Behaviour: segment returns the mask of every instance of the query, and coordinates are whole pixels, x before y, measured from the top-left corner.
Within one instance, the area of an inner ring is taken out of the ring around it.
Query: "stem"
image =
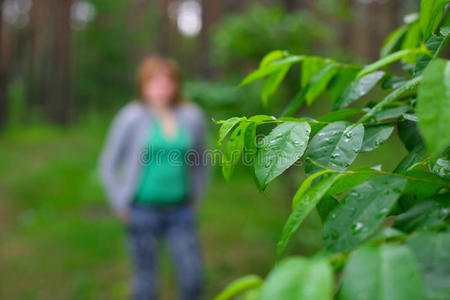
[[[374,122],[368,122],[362,123],[363,125],[370,126],[398,123],[405,121],[401,119],[396,119],[394,120],[386,120]],[[287,120],[282,120],[278,119],[274,120],[260,121],[248,120],[247,118],[246,122],[252,122],[257,124],[255,125],[261,125],[265,124],[278,123],[292,122],[293,121]],[[335,122],[330,122],[314,120],[314,121],[303,119],[296,119],[300,122],[307,122],[311,124],[326,125],[334,123]],[[214,123],[218,124],[222,124],[226,121],[224,120],[218,120],[212,119]]]
[[[439,186],[443,186],[450,187],[450,183],[445,183],[447,184],[435,182],[430,180],[419,178],[397,173],[388,172],[384,171],[373,170],[373,172],[371,171],[342,171],[343,173],[354,174],[374,173],[378,175],[388,175],[398,177],[405,178],[412,181],[417,181],[426,183]]]
[[[450,183],[440,183],[425,179],[410,176],[402,174],[389,172],[385,171],[372,170],[368,171],[356,171],[348,170],[350,171],[343,170],[343,171],[331,169],[311,159],[310,160],[311,162],[316,165],[323,169],[332,171],[336,171],[340,173],[349,174],[369,174],[384,175],[388,175],[398,177],[405,178],[412,181],[417,181],[426,183],[434,185],[441,186],[450,187]]]

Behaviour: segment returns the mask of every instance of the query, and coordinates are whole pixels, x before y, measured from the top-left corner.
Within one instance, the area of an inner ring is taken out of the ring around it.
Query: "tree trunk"
[[[71,40],[70,17],[71,0],[52,0],[52,5],[57,13],[53,18],[53,25],[51,29],[52,33],[52,42],[49,53],[50,53],[48,69],[48,76],[46,86],[48,96],[45,107],[46,114],[50,120],[62,124],[68,123],[70,114],[72,93],[71,92]]]
[[[379,57],[379,50],[384,40],[391,31],[397,27],[397,23],[399,8],[399,4],[396,0],[391,0],[386,3],[382,3],[372,2],[368,4],[358,3],[355,4],[355,13],[356,17],[353,26],[353,34],[351,35],[353,39],[353,49],[355,49],[357,54],[374,60]]]
[[[127,24],[130,35],[140,33],[144,30],[148,30],[148,28],[144,28],[145,24],[144,19],[148,10],[150,5],[149,1],[143,0],[130,0],[129,3],[129,7],[127,19],[128,19]],[[143,44],[135,41],[137,40],[132,40],[134,41],[128,44],[128,52],[130,56],[130,60],[134,65],[148,53],[150,49],[141,45]]]
[[[2,15],[3,17],[3,11],[2,9],[4,0],[0,0],[0,128],[4,126],[7,120],[8,101],[7,96],[7,75],[4,56],[5,56],[4,49],[5,49],[4,44],[4,33],[3,35],[4,27],[3,20]]]
[[[162,53],[167,55],[172,53],[172,50],[170,46],[171,30],[171,26],[169,17],[168,13],[171,0],[160,0],[159,20],[158,37],[158,51]]]
[[[27,92],[27,108],[28,120],[37,109],[42,108],[45,97],[44,80],[43,72],[45,52],[48,47],[48,21],[50,17],[49,12],[49,0],[42,0],[38,1],[33,1],[33,4],[30,15],[29,33],[29,54],[26,78]]]
[[[70,49],[71,41],[70,16],[71,0],[40,0],[33,2],[33,7],[31,11],[29,65],[27,77],[27,93],[29,112],[33,112],[37,108],[44,113],[45,118],[55,123],[64,124],[68,122],[72,107],[71,74],[71,53]]]
[[[202,0],[202,30],[200,36],[199,55],[200,59],[199,63],[200,71],[203,75],[208,77],[212,75],[212,70],[210,64],[210,47],[211,29],[213,25],[219,22],[223,12],[223,2],[220,0]]]

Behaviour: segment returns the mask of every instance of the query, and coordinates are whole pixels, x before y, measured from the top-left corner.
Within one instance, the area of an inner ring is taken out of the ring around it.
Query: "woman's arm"
[[[201,200],[204,195],[207,186],[209,182],[209,175],[210,167],[208,164],[208,157],[204,155],[207,148],[207,123],[206,118],[203,112],[199,107],[195,107],[196,115],[195,113],[196,119],[195,146],[195,150],[198,156],[198,162],[192,166],[192,171],[191,176],[193,176],[192,181],[191,202],[194,204],[200,200]]]
[[[124,202],[122,198],[122,186],[123,182],[119,170],[129,143],[128,138],[130,135],[130,131],[131,121],[128,107],[126,106],[115,117],[110,128],[100,157],[99,166],[99,172],[101,180],[106,190],[108,200],[115,211],[119,213],[123,212],[124,207]]]

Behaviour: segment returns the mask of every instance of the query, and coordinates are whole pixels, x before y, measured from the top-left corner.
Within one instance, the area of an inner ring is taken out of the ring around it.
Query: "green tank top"
[[[176,136],[169,138],[165,136],[158,121],[154,120],[145,144],[142,173],[134,199],[134,203],[153,205],[169,205],[180,204],[185,201],[188,195],[189,191],[187,167],[185,159],[185,154],[192,146],[192,139],[188,131],[178,124]]]

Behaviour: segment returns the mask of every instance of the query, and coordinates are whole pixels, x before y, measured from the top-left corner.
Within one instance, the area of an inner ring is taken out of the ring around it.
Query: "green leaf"
[[[230,180],[235,166],[241,157],[242,151],[244,147],[245,139],[245,132],[250,123],[246,122],[244,123],[240,123],[232,133],[225,147],[222,158],[222,170],[224,178],[229,181]]]
[[[362,70],[358,73],[357,78],[358,79],[381,68],[410,55],[422,54],[425,50],[418,48],[414,49],[407,49],[395,52],[379,60],[374,63],[367,66]]]
[[[326,88],[331,79],[335,76],[339,69],[339,65],[334,63],[335,64],[330,64],[325,67],[313,76],[310,82],[310,86],[306,95],[306,101],[308,105],[311,105],[314,101]]]
[[[290,68],[290,65],[285,65],[287,66],[284,66],[279,70],[269,76],[266,80],[263,87],[261,94],[262,102],[265,107],[266,105],[267,107],[269,98],[276,92],[279,86],[285,77]]]
[[[219,148],[223,141],[236,124],[237,124],[243,119],[239,117],[233,117],[231,118],[226,120],[221,126],[219,130],[219,137],[217,143]]]
[[[440,34],[441,34],[446,37],[448,37],[450,34],[450,14],[446,13],[439,30]]]
[[[412,121],[406,120],[405,121],[398,123],[398,134],[405,147],[408,151],[411,151],[419,145],[423,145],[423,141],[417,126],[417,123]]]
[[[377,113],[382,110],[384,106],[395,100],[405,93],[405,92],[414,88],[421,82],[422,78],[421,76],[412,79],[407,82],[393,91],[384,98],[379,102],[364,115],[354,126],[363,122],[364,122],[369,119]]]
[[[445,181],[439,177],[431,173],[417,169],[418,170],[411,170],[403,172],[402,174],[411,178],[409,178],[400,201],[401,206],[406,209],[411,207],[417,203],[434,195],[441,189]]]
[[[337,300],[424,300],[424,295],[423,282],[419,267],[416,262],[414,256],[406,246],[400,245],[385,244],[378,247],[372,246],[364,246],[351,253],[344,270],[342,281],[342,285],[337,297]]]
[[[265,115],[255,115],[249,118],[248,119],[248,120],[253,122],[260,123],[264,121],[272,121],[277,119],[273,116]]]
[[[281,236],[277,246],[277,257],[280,257],[287,245],[291,236],[298,228],[306,217],[331,187],[343,174],[331,174],[327,176],[322,176],[306,193],[302,194],[301,187],[294,197],[298,197],[299,199],[292,202],[296,203],[293,210],[283,228]]]
[[[355,169],[351,171],[353,173],[347,173],[336,182],[330,190],[328,194],[334,195],[338,195],[364,182],[368,179],[372,177],[373,175],[377,174],[377,171],[366,167],[361,167]]]
[[[305,88],[308,83],[310,82],[314,75],[324,68],[333,61],[329,60],[323,60],[322,58],[318,57],[312,57],[310,56],[303,60],[302,64],[301,83],[301,88]]]
[[[450,180],[450,150],[447,150],[447,154],[441,157],[440,157],[430,165],[430,170],[435,174],[444,179],[449,180]]]
[[[441,21],[445,4],[449,2],[449,0],[421,0],[420,17],[420,25],[424,36],[424,40],[427,40],[436,29]]]
[[[381,71],[377,71],[370,74],[364,76],[353,82],[348,86],[340,97],[333,104],[333,110],[337,110],[346,107],[368,93],[384,76],[385,72]]]
[[[260,184],[260,186],[264,188],[269,182],[282,173],[290,166],[296,162],[303,154],[306,148],[309,138],[311,128],[307,122],[286,122],[274,128],[262,141],[262,145],[257,154],[257,159],[255,163],[255,174]]]
[[[369,152],[377,148],[383,144],[390,136],[394,130],[394,126],[390,125],[380,125],[378,126],[369,126],[365,128],[364,134],[364,138],[360,152]]]
[[[244,157],[245,161],[244,162],[245,165],[253,165],[257,154],[256,127],[256,123],[250,123],[245,131],[244,140],[244,149],[245,147]]]
[[[419,47],[421,43],[422,39],[422,34],[420,26],[418,22],[410,25],[408,30],[402,42],[401,49],[410,49]],[[417,54],[413,54],[411,55],[405,56],[403,59],[405,63],[407,63],[412,64],[416,62],[417,58]]]
[[[431,232],[421,232],[407,241],[407,245],[412,251],[422,271],[425,282],[425,288],[427,299],[439,300],[448,299],[448,295],[450,295],[450,257],[449,253],[450,245],[450,232],[443,232],[439,233]]]
[[[301,106],[305,100],[306,95],[309,88],[309,85],[304,88],[298,92],[281,114],[281,117],[289,117],[293,115]]]
[[[394,89],[400,86],[406,82],[407,80],[406,78],[399,76],[390,76],[390,77],[383,81],[381,85],[382,88],[385,89]]]
[[[382,243],[380,242],[385,242],[389,240],[393,240],[398,239],[404,240],[406,236],[408,235],[403,232],[394,228],[390,227],[386,227],[382,229],[372,238],[370,240],[368,243],[370,245],[376,245]]]
[[[288,56],[288,52],[283,50],[275,50],[270,52],[264,56],[260,63],[260,68],[263,68],[268,65],[272,62],[276,60],[281,59]]]
[[[263,281],[262,280],[259,276],[253,275],[248,275],[234,281],[229,284],[219,295],[214,298],[214,300],[226,300],[230,299],[239,294],[247,290],[256,288],[262,285]]]
[[[425,146],[422,144],[418,144],[417,146],[410,150],[410,151],[406,156],[399,164],[394,171],[396,173],[400,173],[407,170],[409,168],[418,162],[422,160],[425,155],[426,151]]]
[[[336,75],[331,81],[327,90],[333,100],[336,101],[348,86],[352,83],[360,69],[359,67],[348,66],[341,66],[338,73]]]
[[[355,115],[364,112],[360,109],[354,108],[346,108],[348,109],[343,109],[336,111],[331,112],[316,119],[319,121],[322,122],[331,122],[342,121],[347,119]]]
[[[254,289],[247,291],[238,299],[241,300],[257,300],[259,299],[260,291],[259,289]]]
[[[374,114],[372,117],[373,120],[378,122],[381,121],[398,118],[412,109],[408,106],[397,106],[399,107],[394,107],[381,110]]]
[[[450,216],[450,194],[441,194],[433,197],[426,201],[419,203],[404,213],[400,214],[395,220],[394,227],[408,233],[418,230],[425,230],[445,228],[447,224],[445,220]]]
[[[384,42],[380,52],[380,57],[385,57],[393,52],[397,50],[401,40],[404,36],[408,29],[408,25],[403,25],[395,30],[388,36]]]
[[[417,111],[417,115],[419,119],[419,127],[424,138],[427,148],[432,155],[438,155],[450,144],[450,131],[448,127],[450,123],[450,62],[440,59],[436,59],[430,63],[424,72],[422,83],[419,88],[418,92]]]
[[[432,35],[427,41],[425,45],[430,52],[435,57],[439,54],[444,47],[448,41],[448,36],[434,35]],[[417,76],[423,73],[424,70],[432,59],[429,55],[423,55],[418,58],[414,72],[414,76]]]
[[[321,300],[331,300],[333,296],[334,283],[331,268],[325,260],[310,260],[300,257],[294,257],[285,259],[275,266],[275,268],[271,271],[262,287],[259,300],[273,300],[277,299],[294,300],[314,299]]]
[[[337,173],[337,171],[336,171],[328,169],[327,170],[323,170],[315,173],[304,180],[294,196],[292,202],[292,208],[295,208],[298,203],[306,192],[311,186],[314,181],[323,175],[331,173]]]
[[[343,121],[329,124],[317,133],[312,139],[305,155],[305,171],[308,176],[322,169],[322,168],[313,163],[313,161],[331,169],[340,170],[345,170],[355,159],[361,147],[364,134],[364,127],[361,125],[351,129],[347,122],[341,122]]]
[[[401,194],[407,179],[387,175],[383,175],[369,180],[352,189],[336,209],[333,210],[323,226],[323,232],[324,244],[327,249],[337,252],[341,252],[356,246],[373,234],[388,214]]]
[[[244,86],[259,79],[263,78],[275,72],[288,65],[294,64],[299,62],[306,58],[305,56],[291,56],[284,58],[273,61],[256,70],[251,73],[246,77],[244,79],[240,84],[240,86]]]
[[[322,221],[322,223],[325,221],[329,214],[339,203],[334,197],[328,194],[326,194],[317,205],[316,208],[319,215]]]

